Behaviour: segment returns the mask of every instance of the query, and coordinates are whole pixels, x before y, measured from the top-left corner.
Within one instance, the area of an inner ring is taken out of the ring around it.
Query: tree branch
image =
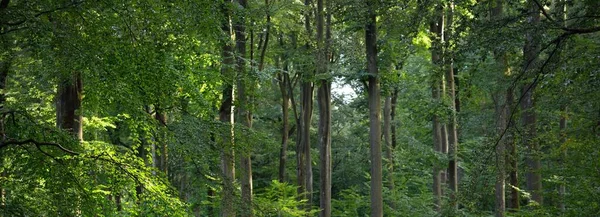
[[[45,142],[40,142],[33,139],[27,139],[22,141],[14,140],[7,140],[0,143],[0,149],[4,148],[11,145],[15,145],[34,144],[39,150],[39,147],[44,146],[52,146],[57,148],[64,152],[65,152],[72,155],[80,155],[80,153],[70,150],[64,147],[57,143]]]
[[[556,22],[546,11],[538,0],[533,0],[533,2],[537,5],[539,9],[542,13],[544,17],[545,17],[549,20],[555,25],[557,26],[564,31],[570,32],[572,34],[583,34],[592,33],[600,31],[600,26],[599,26],[588,28],[578,29],[580,28],[572,28],[566,27]]]

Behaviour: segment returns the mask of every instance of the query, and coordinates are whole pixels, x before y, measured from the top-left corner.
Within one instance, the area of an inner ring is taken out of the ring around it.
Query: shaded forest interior
[[[0,216],[321,216],[600,216],[600,0],[313,0],[38,0],[0,0]]]

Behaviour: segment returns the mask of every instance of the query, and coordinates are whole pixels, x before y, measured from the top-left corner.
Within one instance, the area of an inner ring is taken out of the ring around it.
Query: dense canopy
[[[0,216],[487,216],[600,216],[600,38],[600,0],[144,0],[0,0]]]

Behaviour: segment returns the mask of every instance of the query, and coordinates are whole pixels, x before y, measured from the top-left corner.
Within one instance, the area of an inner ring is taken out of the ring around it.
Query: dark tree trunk
[[[297,176],[299,188],[298,187],[299,194],[305,195],[304,198],[308,201],[305,205],[305,209],[310,209],[310,204],[312,204],[312,184],[313,180],[311,159],[310,150],[311,150],[310,135],[310,130],[312,117],[313,99],[313,82],[311,82],[313,75],[311,69],[306,68],[302,76],[302,84],[300,122],[300,127],[299,132],[300,140],[297,147],[298,170],[297,171],[298,175]],[[308,9],[305,15],[305,27],[309,36],[312,36],[312,30],[310,26],[310,12]],[[310,0],[305,0],[305,6],[310,7]],[[304,46],[309,50],[310,46],[308,43]]]
[[[368,83],[369,116],[370,130],[369,134],[370,142],[370,152],[371,166],[370,170],[371,176],[370,186],[371,190],[371,217],[383,217],[383,201],[382,192],[383,188],[382,177],[382,159],[381,136],[381,119],[380,85],[377,62],[377,39],[376,16],[376,2],[372,0],[367,1],[367,6],[369,11],[367,23],[365,29],[365,39],[367,63],[367,70],[369,74]]]
[[[248,96],[248,92],[251,87],[251,79],[246,70],[246,37],[244,13],[247,13],[247,0],[237,0],[240,7],[237,11],[239,13],[236,17],[234,24],[236,43],[237,56],[236,54],[237,78],[237,104],[236,119],[248,128],[252,128],[252,121],[250,101]],[[241,199],[241,216],[246,217],[253,216],[252,205],[252,178],[251,153],[242,153],[240,156],[240,163]],[[265,43],[263,50],[267,49]]]
[[[319,80],[320,85],[318,89],[318,99],[319,117],[318,132],[320,160],[320,217],[331,217],[331,193],[332,181],[331,174],[332,170],[331,165],[331,82],[326,78]],[[325,42],[323,38],[324,32],[324,9],[323,0],[317,0],[317,12],[316,16],[317,24],[317,43],[316,64],[317,74],[324,75],[328,74],[328,60],[330,33],[330,15],[328,12],[327,21],[327,34]]]
[[[80,140],[83,140],[82,121],[81,110],[80,112],[83,86],[80,73],[74,72],[70,78],[62,80],[58,85],[57,102],[57,126],[61,129],[68,131],[75,137]]]
[[[541,205],[543,203],[542,190],[541,163],[539,153],[539,146],[536,140],[536,116],[534,104],[534,99],[533,95],[536,83],[528,82],[522,86],[522,98],[520,103],[522,111],[522,123],[524,131],[523,141],[524,147],[527,147],[526,162],[528,169],[526,173],[526,179],[527,189],[532,195],[531,199]],[[536,65],[538,52],[539,52],[539,45],[536,35],[532,27],[526,34],[526,40],[524,48],[524,73],[529,74],[532,72]],[[529,26],[536,27],[540,21],[539,9],[534,0],[528,0],[528,8],[529,16],[527,19]]]

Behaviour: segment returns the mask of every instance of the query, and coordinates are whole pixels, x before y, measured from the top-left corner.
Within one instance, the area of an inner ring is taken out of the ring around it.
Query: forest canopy
[[[600,216],[600,40],[600,0],[161,0],[0,0],[0,216],[373,216]]]

